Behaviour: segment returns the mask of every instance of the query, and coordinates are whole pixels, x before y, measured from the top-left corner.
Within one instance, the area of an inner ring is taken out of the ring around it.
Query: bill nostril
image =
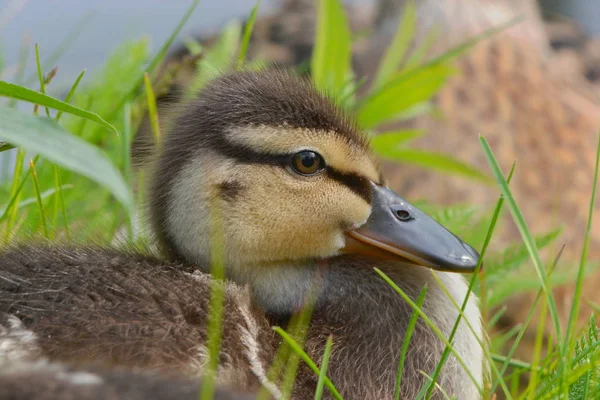
[[[397,219],[403,222],[409,221],[413,219],[413,218],[412,214],[408,211],[403,209],[397,209],[399,210],[395,210],[395,215]]]

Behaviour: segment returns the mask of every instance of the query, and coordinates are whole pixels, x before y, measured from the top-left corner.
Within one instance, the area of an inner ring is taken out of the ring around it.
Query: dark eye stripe
[[[237,145],[232,143],[212,143],[210,147],[225,156],[244,163],[254,164],[275,165],[283,166],[288,165],[291,154],[265,154],[254,151],[244,146]],[[325,169],[328,177],[346,186],[351,190],[370,204],[372,200],[371,186],[368,178],[352,173],[342,172],[328,165]]]
[[[346,186],[356,194],[362,198],[368,203],[371,204],[372,200],[372,191],[370,183],[367,178],[354,173],[345,173],[331,167],[327,167],[326,169],[328,177],[341,183]]]

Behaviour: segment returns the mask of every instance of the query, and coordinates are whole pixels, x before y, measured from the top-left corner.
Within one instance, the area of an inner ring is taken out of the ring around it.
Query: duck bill
[[[474,272],[479,260],[479,254],[471,247],[426,214],[387,188],[373,184],[373,193],[372,212],[366,223],[360,227],[346,232],[347,239],[345,248],[345,252],[355,253],[400,261],[409,261],[414,264],[442,271],[466,273]]]

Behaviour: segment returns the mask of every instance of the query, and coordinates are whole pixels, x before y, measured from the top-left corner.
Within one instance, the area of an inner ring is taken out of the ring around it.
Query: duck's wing
[[[167,377],[154,374],[142,373],[116,369],[110,370],[103,370],[96,368],[74,368],[58,363],[53,363],[43,360],[31,362],[19,362],[6,365],[0,364],[0,399],[23,400],[35,399],[40,400],[168,400],[174,399],[181,400],[197,400],[203,384],[202,380],[180,377]],[[213,399],[218,400],[251,400],[253,396],[218,387],[215,391]]]
[[[163,373],[174,373],[197,377],[202,376],[208,357],[206,342],[212,280],[208,275],[194,272],[187,267],[132,253],[77,247],[26,246],[9,250],[0,255],[0,360],[29,361],[43,358],[67,363],[73,366],[89,364],[112,367],[136,368]],[[263,314],[252,306],[248,291],[232,283],[224,283],[224,309],[219,372],[220,382],[234,388],[257,388],[263,379],[273,352],[274,336]]]

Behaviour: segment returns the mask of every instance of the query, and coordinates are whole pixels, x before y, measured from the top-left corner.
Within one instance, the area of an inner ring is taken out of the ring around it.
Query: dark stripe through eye
[[[227,157],[232,158],[242,163],[254,164],[275,165],[284,167],[289,164],[290,157],[294,155],[286,154],[267,154],[254,151],[246,147],[224,141],[211,144],[212,149],[217,151]],[[351,190],[370,204],[372,201],[372,194],[370,182],[367,178],[354,173],[348,173],[342,172],[330,166],[326,166],[325,170],[328,177],[346,186]]]
[[[330,178],[335,180],[346,186],[355,193],[362,198],[368,203],[371,204],[372,200],[372,192],[371,185],[368,179],[357,174],[353,173],[346,173],[342,172],[330,167],[327,167],[327,174]]]

